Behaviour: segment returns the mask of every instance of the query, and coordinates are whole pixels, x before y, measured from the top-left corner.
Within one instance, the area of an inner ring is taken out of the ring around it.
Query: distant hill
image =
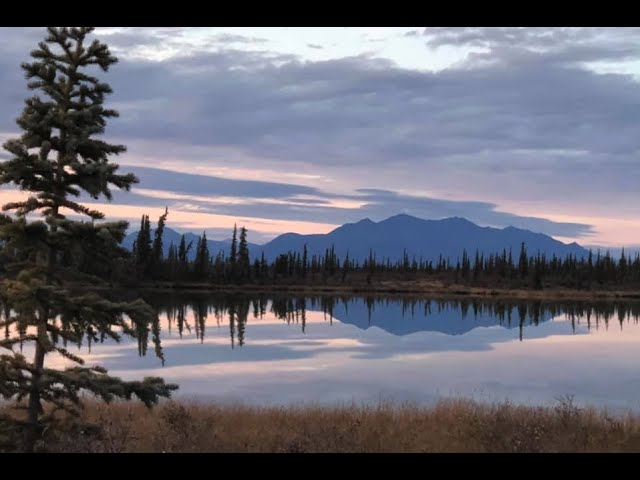
[[[547,235],[513,227],[502,228],[481,227],[463,218],[456,217],[439,220],[425,220],[404,214],[400,214],[379,222],[365,219],[355,223],[346,224],[326,234],[303,235],[292,233],[283,234],[263,245],[249,244],[250,255],[253,259],[264,253],[267,260],[273,260],[280,254],[290,251],[302,251],[306,243],[309,255],[321,255],[333,245],[338,256],[343,259],[348,252],[351,259],[365,260],[372,249],[378,259],[388,258],[393,261],[402,259],[404,249],[412,258],[436,261],[440,255],[454,260],[461,256],[465,248],[473,260],[476,249],[486,254],[512,250],[514,261],[518,258],[521,242],[525,243],[529,255],[534,255],[538,252],[563,257],[571,254],[578,257],[588,255],[588,251],[576,243],[566,244]],[[210,254],[215,256],[221,249],[228,253],[231,240],[208,240]],[[171,243],[179,244],[181,234],[169,228],[165,228],[164,243],[165,256]],[[134,232],[126,236],[123,246],[131,250],[138,232]],[[194,257],[198,236],[192,233],[185,233],[185,239],[195,244],[189,256]]]
[[[337,255],[342,258],[348,253],[351,259],[363,260],[368,257],[370,250],[374,251],[378,259],[389,258],[393,261],[401,259],[405,249],[410,257],[436,261],[440,254],[453,260],[462,255],[464,248],[473,257],[477,248],[480,252],[491,253],[512,249],[515,262],[519,253],[521,242],[525,243],[529,255],[534,255],[538,252],[563,257],[569,254],[580,256],[588,255],[588,251],[576,243],[566,244],[546,235],[512,227],[502,229],[487,227],[481,227],[465,219],[456,217],[439,220],[426,220],[403,214],[378,222],[365,219],[356,223],[346,224],[326,234],[301,235],[293,233],[282,234],[266,244],[259,250],[251,253],[258,255],[263,252],[268,260],[288,251],[302,251],[306,242],[309,255],[322,254],[334,244]]]

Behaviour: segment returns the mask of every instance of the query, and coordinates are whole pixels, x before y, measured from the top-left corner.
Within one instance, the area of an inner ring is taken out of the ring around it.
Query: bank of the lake
[[[90,402],[85,409],[82,420],[101,427],[96,433],[86,428],[72,428],[72,422],[67,422],[68,431],[61,434],[48,433],[39,448],[54,452],[361,452],[640,452],[640,416],[630,413],[612,415],[603,410],[579,407],[565,399],[550,407],[526,407],[504,403],[484,405],[465,400],[448,400],[431,407],[379,405],[371,406],[315,406],[271,407],[239,406],[186,402],[168,402],[148,412],[140,403],[134,402],[107,405]]]
[[[434,298],[453,298],[457,297],[538,300],[606,300],[611,299],[640,300],[640,289],[576,289],[556,287],[540,289],[524,288],[498,288],[447,283],[434,281],[381,281],[370,285],[364,284],[341,285],[303,284],[245,284],[241,285],[200,283],[201,282],[151,282],[135,285],[135,288],[147,290],[163,290],[238,293],[287,293],[305,295],[410,295]]]

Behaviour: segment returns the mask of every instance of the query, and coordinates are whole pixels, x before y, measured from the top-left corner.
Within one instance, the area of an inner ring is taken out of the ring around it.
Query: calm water
[[[181,385],[178,396],[267,404],[310,402],[377,402],[383,400],[429,403],[441,397],[464,396],[483,401],[502,400],[530,403],[554,403],[559,396],[574,395],[577,403],[620,408],[640,409],[640,303],[465,302],[371,297],[300,297],[193,295],[188,296],[156,295],[147,298],[161,313],[161,335],[166,361],[163,367],[150,346],[147,356],[140,358],[135,343],[98,345],[85,359],[106,366],[112,374],[131,379],[154,374]]]

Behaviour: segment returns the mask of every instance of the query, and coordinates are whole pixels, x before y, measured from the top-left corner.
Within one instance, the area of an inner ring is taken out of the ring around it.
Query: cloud
[[[597,42],[606,47],[602,50],[607,57],[616,52],[613,46],[622,43],[632,44],[640,33],[640,29],[636,27],[538,27],[426,27],[421,34],[427,39],[427,44],[433,47],[450,46],[480,47],[492,49],[503,47],[519,48],[532,51],[560,50],[583,45],[594,46]]]
[[[431,218],[464,217],[481,225],[489,225],[499,227],[513,226],[551,235],[567,237],[578,237],[587,236],[593,233],[593,229],[591,225],[567,222],[555,222],[542,218],[520,216],[496,210],[497,205],[485,202],[455,201],[434,198],[404,195],[390,191],[362,189],[358,191],[363,193],[368,202],[366,206],[361,209],[365,215],[373,219],[381,219],[398,212],[402,212],[422,218]]]
[[[156,190],[164,190],[169,192],[186,193],[194,195],[204,194],[208,195],[261,198],[266,197],[276,199],[290,197],[296,195],[311,195],[319,193],[317,189],[301,185],[259,181],[235,180],[219,177],[184,173],[167,170],[144,167],[123,167],[137,175],[141,181],[138,187]]]
[[[205,227],[216,238],[232,226],[235,218],[250,218],[257,227],[257,233],[284,233],[296,225],[314,221],[323,232],[329,227],[368,218],[379,221],[401,212],[421,218],[434,219],[453,217],[464,217],[480,225],[499,227],[513,226],[560,237],[588,237],[594,233],[592,225],[582,223],[555,221],[533,216],[521,216],[499,210],[497,205],[487,202],[451,200],[404,194],[389,190],[373,189],[359,189],[347,194],[337,194],[302,185],[262,181],[251,181],[141,167],[122,167],[122,171],[135,173],[141,181],[129,192],[113,191],[113,205],[107,213],[119,215],[130,220],[136,219],[141,213],[160,212],[166,205],[172,213],[169,226],[183,230],[190,227],[199,229]],[[15,188],[3,186],[4,195],[0,194],[0,204],[17,200]],[[83,202],[97,204],[104,210],[104,200],[95,201],[85,197]],[[270,226],[267,230],[255,222],[260,218],[265,219]],[[210,228],[218,225],[226,221],[227,227]],[[261,241],[268,237],[260,235]],[[304,230],[309,233],[308,225]]]
[[[168,141],[186,170],[205,165],[235,168],[265,168],[285,174],[301,171],[330,178],[332,185],[306,183],[317,187],[325,201],[329,192],[347,198],[356,197],[367,206],[337,209],[306,198],[307,205],[217,205],[220,211],[293,218],[318,214],[319,221],[356,220],[361,214],[382,215],[404,209],[419,216],[434,216],[452,211],[478,222],[509,222],[548,233],[586,235],[592,230],[586,222],[552,222],[543,218],[546,207],[591,210],[608,206],[611,216],[623,210],[627,216],[640,215],[636,179],[640,177],[640,138],[637,134],[637,113],[640,109],[640,84],[632,75],[597,73],[588,63],[640,60],[639,29],[428,28],[422,37],[429,47],[470,48],[467,61],[435,73],[398,67],[392,60],[367,54],[314,62],[269,50],[266,44],[255,43],[251,50],[241,50],[231,43],[211,38],[195,41],[185,29],[122,30],[103,36],[122,50],[121,61],[104,78],[115,87],[111,103],[122,115],[108,126],[108,134],[130,142],[146,141],[148,158],[161,157]],[[0,133],[16,130],[13,121],[27,92],[18,65],[34,43],[34,31],[3,29],[0,51],[0,108],[9,114],[0,117]],[[291,198],[298,194],[280,186],[212,183],[208,193],[206,180],[147,171],[149,189],[170,189],[171,181],[182,182],[175,191],[227,196],[230,188],[242,188],[237,198],[253,198],[250,189],[265,188],[266,198]],[[507,200],[513,203],[540,201],[540,216],[511,216],[500,206]],[[124,52],[159,43],[175,50],[167,58],[148,60]],[[188,153],[194,148],[240,151],[244,159],[192,157]],[[355,190],[366,188],[396,192],[392,195]]]
[[[213,36],[213,40],[217,42],[226,43],[242,43],[259,44],[268,42],[268,39],[263,38],[248,36],[226,33],[221,33]]]
[[[268,219],[305,222],[311,219],[317,222],[336,225],[354,221],[367,217],[378,221],[401,212],[424,218],[465,217],[478,224],[500,227],[513,226],[551,235],[566,237],[581,237],[593,234],[593,226],[581,223],[565,222],[556,222],[543,218],[528,216],[520,216],[497,210],[497,205],[488,202],[458,201],[403,194],[394,191],[374,189],[359,189],[349,194],[340,195],[301,185],[254,181],[237,180],[205,175],[196,175],[149,168],[135,167],[126,169],[139,175],[141,182],[131,193],[115,192],[113,202],[132,205],[161,207],[167,205],[171,209],[179,209],[201,214],[213,214],[234,217],[255,217]]]
[[[486,178],[493,169],[509,175],[530,194],[532,189],[555,190],[559,182],[572,191],[569,181],[574,174],[581,180],[592,177],[604,160],[608,167],[605,174],[622,183],[623,190],[636,189],[627,181],[629,169],[639,174],[635,155],[640,146],[635,130],[635,113],[640,105],[640,89],[634,80],[624,75],[599,75],[581,68],[531,59],[508,68],[450,69],[437,74],[399,69],[387,61],[365,57],[355,57],[319,62],[303,62],[261,53],[226,50],[162,62],[125,64],[112,76],[122,119],[113,125],[113,133],[138,138],[160,138],[200,145],[228,145],[256,156],[270,156],[288,162],[336,167],[344,164],[361,167],[414,167],[421,171],[475,172]],[[545,184],[531,182],[521,175],[524,168],[535,177],[551,172],[558,181]]]

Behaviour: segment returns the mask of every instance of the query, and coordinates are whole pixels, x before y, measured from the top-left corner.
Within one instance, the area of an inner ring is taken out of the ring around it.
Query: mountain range
[[[528,253],[535,256],[538,252],[565,258],[569,254],[580,257],[588,255],[588,251],[577,243],[565,244],[547,235],[513,227],[499,228],[479,226],[463,218],[455,217],[436,220],[427,220],[400,213],[377,223],[368,219],[343,225],[326,234],[301,235],[294,233],[284,233],[263,245],[249,244],[251,258],[259,258],[263,253],[269,262],[279,255],[291,251],[302,252],[306,243],[310,259],[312,255],[322,255],[333,246],[338,257],[344,258],[348,252],[351,259],[365,260],[372,250],[378,259],[388,258],[393,261],[401,259],[405,250],[410,257],[436,261],[440,255],[454,260],[461,256],[464,249],[472,256],[478,251],[487,254],[512,250],[515,259],[519,253],[521,242],[525,243]],[[178,246],[182,234],[170,228],[165,228],[163,243],[166,256],[171,242]],[[231,240],[208,240],[210,254],[215,256],[222,250],[229,252]],[[185,233],[187,243],[193,241],[193,247],[190,252],[191,259],[194,255],[198,236],[192,233]],[[122,245],[131,250],[138,232],[128,234]]]

